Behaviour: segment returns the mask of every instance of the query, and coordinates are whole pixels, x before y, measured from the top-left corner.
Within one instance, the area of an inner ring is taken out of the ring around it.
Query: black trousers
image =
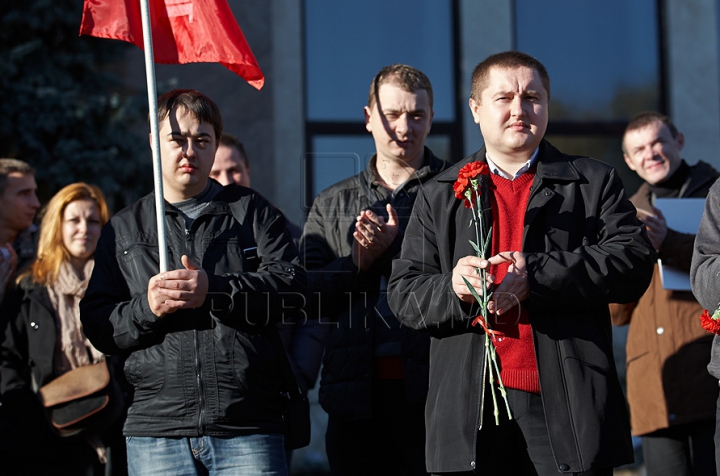
[[[674,426],[642,436],[643,455],[647,474],[654,476],[716,476],[714,435],[716,423],[712,420]]]
[[[350,421],[329,416],[326,434],[326,448],[331,474],[339,476],[396,475],[426,475],[425,462],[425,440],[424,403],[408,404],[406,398],[404,380],[373,380],[372,406],[373,414],[372,419]]]
[[[496,392],[500,417],[500,425],[495,425],[492,397],[489,393],[485,396],[485,402],[482,428],[477,435],[475,470],[471,472],[459,473],[451,473],[455,475],[479,475],[558,476],[562,474],[571,474],[587,476],[612,476],[613,468],[602,468],[580,473],[561,473],[554,459],[550,443],[541,396],[513,389],[507,389],[508,399],[514,420],[508,420],[504,402],[498,391]]]

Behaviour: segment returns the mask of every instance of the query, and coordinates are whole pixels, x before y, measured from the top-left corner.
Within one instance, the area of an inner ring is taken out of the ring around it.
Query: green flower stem
[[[498,380],[500,393],[503,398],[506,408],[509,420],[513,420],[507,396],[507,393],[502,380],[499,368],[497,363],[496,350],[494,346],[492,346],[492,363],[496,372]]]
[[[510,409],[506,390],[501,378],[496,349],[492,334],[486,332],[485,344],[486,372],[491,389],[491,394],[493,402],[493,413],[496,425],[499,425],[499,410],[495,387],[496,375],[500,393],[504,401],[508,417],[512,420],[512,414]],[[466,190],[465,195],[470,203],[476,238],[475,242],[470,242],[476,252],[476,256],[486,260],[486,254],[491,237],[490,231],[486,234],[484,230],[484,225],[482,219],[482,206],[478,180],[473,178],[470,182],[471,187]],[[480,306],[481,315],[488,330],[492,330],[488,318],[488,304],[491,294],[486,286],[487,280],[487,269],[475,268],[476,273],[480,276],[483,284],[481,297],[466,279],[466,284]],[[473,194],[475,200],[473,205]]]
[[[499,412],[497,400],[494,383],[495,381],[493,373],[493,365],[486,365],[489,372],[489,381],[491,388],[491,392],[493,403],[493,413],[495,420],[496,426],[499,425]],[[492,363],[495,364],[494,358],[490,356],[492,356],[493,350],[490,349],[494,346],[489,343],[489,337],[491,336],[486,335],[485,344],[486,355],[486,359],[492,360]]]

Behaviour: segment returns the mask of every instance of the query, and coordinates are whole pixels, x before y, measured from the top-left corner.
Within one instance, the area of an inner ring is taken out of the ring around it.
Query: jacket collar
[[[686,181],[681,188],[680,193],[680,198],[692,196],[699,189],[710,182],[714,182],[718,177],[718,172],[712,166],[700,160],[697,164],[690,166],[690,173]],[[642,197],[653,204],[655,199],[648,183],[643,182],[636,193],[637,197]]]
[[[547,141],[543,139],[540,145],[540,149],[537,161],[537,166],[536,177],[554,181],[576,181],[580,179],[580,175],[572,165],[567,156],[559,151]],[[474,161],[486,162],[486,150],[484,146],[482,148],[451,167],[437,177],[437,181],[442,182],[453,182],[457,180],[457,176],[460,169],[467,164]]]
[[[423,179],[430,175],[436,174],[447,168],[451,164],[439,158],[427,147],[424,147],[424,159],[423,164],[408,181],[409,182],[416,179]],[[367,168],[362,172],[366,183],[370,186],[374,179],[376,160],[378,155],[374,155],[368,163]]]

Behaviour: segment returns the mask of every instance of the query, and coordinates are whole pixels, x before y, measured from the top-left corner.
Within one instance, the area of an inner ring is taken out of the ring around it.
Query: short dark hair
[[[222,133],[220,137],[219,144],[228,147],[233,147],[237,149],[239,153],[241,159],[246,167],[249,168],[250,166],[249,159],[245,150],[243,143],[239,139],[232,135],[227,133]]]
[[[537,71],[546,90],[549,101],[550,95],[550,78],[543,64],[535,58],[525,53],[517,51],[507,51],[492,55],[487,58],[476,66],[472,74],[471,89],[471,97],[477,101],[480,101],[482,92],[487,88],[489,81],[489,76],[490,70],[494,67],[504,69],[522,67],[526,67]]]
[[[208,123],[214,128],[216,142],[221,137],[223,126],[222,118],[218,106],[209,98],[198,91],[186,89],[176,89],[161,95],[158,99],[158,122],[162,122],[166,118],[175,107],[181,107],[192,114],[200,123]]]
[[[656,122],[659,122],[667,126],[673,139],[677,139],[679,132],[678,130],[672,121],[667,115],[654,111],[646,111],[638,114],[629,122],[623,134],[623,138],[622,149],[624,153],[628,153],[625,149],[624,140],[625,136],[631,131],[643,128]]]
[[[413,92],[419,90],[426,90],[429,98],[430,107],[433,108],[433,92],[431,83],[428,77],[418,69],[404,64],[395,64],[383,67],[375,76],[370,86],[368,101],[368,107],[373,108],[376,102],[378,92],[381,85],[386,83],[395,85],[408,92]]]
[[[10,158],[0,158],[0,196],[3,195],[6,188],[8,175],[12,173],[19,173],[23,175],[35,175],[35,169],[29,164],[21,160]]]

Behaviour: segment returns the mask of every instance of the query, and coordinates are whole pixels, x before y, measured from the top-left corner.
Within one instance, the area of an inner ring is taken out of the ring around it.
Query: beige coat
[[[707,369],[713,337],[700,326],[699,317],[703,310],[690,292],[671,291],[663,289],[657,264],[652,281],[647,291],[637,303],[611,306],[613,325],[630,325],[627,343],[627,397],[630,409],[632,431],[634,435],[642,435],[671,426],[704,420],[714,420],[718,390],[718,381],[708,374]],[[682,234],[669,230],[660,252],[661,259],[689,271],[694,235]],[[689,181],[683,188],[682,197],[704,197],[718,174],[706,164],[700,163],[692,168]],[[651,209],[651,192],[645,183],[631,199],[637,208]]]

